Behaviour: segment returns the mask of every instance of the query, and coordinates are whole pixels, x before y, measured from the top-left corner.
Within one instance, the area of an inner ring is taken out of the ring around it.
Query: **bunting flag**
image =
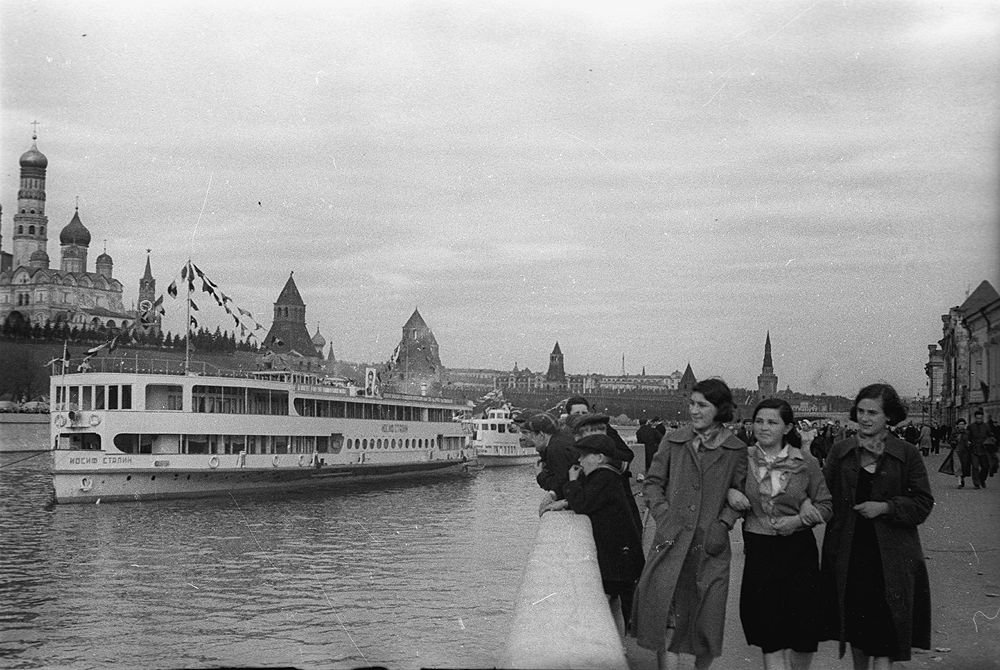
[[[44,364],[44,368],[50,366],[60,361],[64,367],[68,365],[70,360],[68,349],[68,341],[64,340],[64,346],[61,358],[57,357],[52,359]]]
[[[234,328],[238,328],[242,337],[258,339],[256,331],[266,329],[255,318],[251,312],[235,304],[233,298],[222,291],[217,283],[210,278],[198,265],[188,260],[182,267],[179,274],[181,282],[187,282],[187,299],[190,310],[202,311],[191,295],[196,291],[196,279],[201,281],[201,293],[207,293],[234,321]],[[168,288],[167,294],[176,299],[178,295],[178,281],[175,277]],[[198,320],[191,316],[189,326],[198,327]],[[166,313],[156,304],[161,314]]]

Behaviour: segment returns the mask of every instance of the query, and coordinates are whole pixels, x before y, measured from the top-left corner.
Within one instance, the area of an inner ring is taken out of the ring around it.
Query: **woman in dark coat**
[[[834,502],[834,514],[825,533],[822,555],[821,579],[827,598],[824,605],[831,615],[826,638],[840,641],[841,658],[850,642],[855,670],[890,668],[893,662],[910,660],[912,647],[930,649],[930,596],[929,579],[917,528],[930,514],[934,502],[923,460],[915,446],[890,434],[888,427],[903,420],[907,414],[894,388],[886,384],[873,384],[860,390],[849,417],[860,427],[856,436],[833,445],[823,471]]]
[[[640,646],[656,650],[660,668],[678,668],[679,654],[695,655],[695,668],[706,669],[721,654],[729,581],[730,560],[729,531],[737,515],[726,503],[727,490],[742,488],[747,470],[746,445],[722,425],[733,418],[734,407],[730,390],[721,379],[707,379],[694,385],[689,402],[690,424],[665,436],[644,481],[643,497],[656,524],[654,540],[635,594],[631,628]]]

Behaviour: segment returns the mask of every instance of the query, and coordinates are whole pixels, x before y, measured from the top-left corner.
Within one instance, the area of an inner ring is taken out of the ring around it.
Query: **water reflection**
[[[305,668],[337,668],[379,663],[394,668],[429,666],[490,666],[496,663],[506,635],[514,598],[537,525],[537,490],[531,468],[489,469],[472,478],[347,486],[340,494],[304,493],[258,496],[244,494],[212,499],[90,505],[52,505],[48,455],[0,468],[0,598],[4,603],[0,656],[5,667],[202,667],[224,665],[293,665]]]

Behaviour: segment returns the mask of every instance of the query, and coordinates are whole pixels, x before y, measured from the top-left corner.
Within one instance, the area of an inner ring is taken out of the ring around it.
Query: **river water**
[[[489,468],[472,477],[404,483],[353,485],[335,493],[232,496],[199,500],[54,506],[49,472],[51,454],[4,453],[0,463],[0,668],[202,668],[226,666],[294,666],[300,668],[349,668],[376,664],[392,668],[494,666],[502,652],[522,572],[535,537],[539,494],[531,467]]]

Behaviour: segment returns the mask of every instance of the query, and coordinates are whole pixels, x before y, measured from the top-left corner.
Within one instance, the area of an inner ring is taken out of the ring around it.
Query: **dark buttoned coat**
[[[742,489],[747,470],[746,445],[724,427],[718,438],[721,442],[718,447],[699,458],[693,443],[696,433],[688,426],[664,436],[644,481],[643,497],[656,523],[655,537],[636,590],[631,626],[639,644],[648,649],[663,650],[669,615],[682,569],[690,553],[694,566],[696,603],[684,603],[683,610],[695,612],[687,621],[678,621],[669,651],[716,657],[721,654],[729,580],[731,553],[726,528],[718,523],[726,506],[726,493],[729,488]],[[705,539],[714,533],[721,542],[713,556],[706,551]],[[690,590],[686,589],[676,594],[679,598]]]
[[[884,579],[886,599],[893,616],[897,647],[894,657],[910,659],[910,647],[929,649],[931,613],[929,578],[917,528],[930,514],[934,501],[923,459],[915,446],[890,434],[886,437],[884,453],[877,463],[870,500],[889,503],[889,512],[872,520],[879,547],[881,567]],[[826,598],[825,607],[832,616],[828,624],[827,639],[840,640],[840,656],[844,655],[846,626],[844,607],[848,573],[857,512],[853,510],[860,467],[860,447],[856,436],[833,445],[825,464],[824,475],[833,500],[833,516],[826,528],[822,552],[821,581]]]

